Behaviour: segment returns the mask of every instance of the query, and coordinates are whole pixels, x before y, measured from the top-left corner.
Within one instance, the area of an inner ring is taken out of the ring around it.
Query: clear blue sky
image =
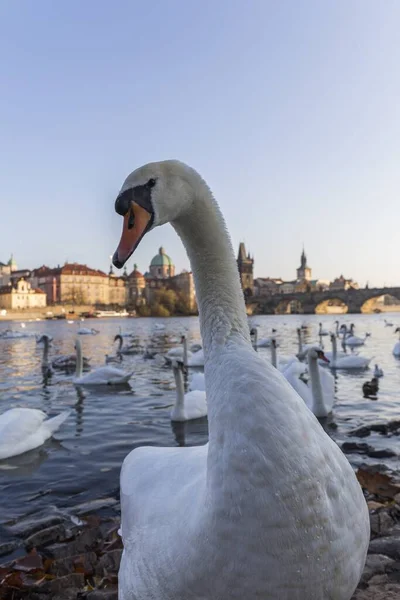
[[[56,0],[3,0],[0,4],[0,160],[0,260],[7,261],[12,251],[20,267],[53,266],[68,259],[106,270],[120,235],[121,219],[114,212],[113,203],[126,174],[147,161],[177,157],[199,170],[212,188],[224,212],[236,248],[242,239],[255,258],[255,275],[294,278],[303,242],[315,277],[330,279],[340,274],[375,285],[400,283],[398,244],[400,219],[400,51],[399,38],[400,4],[397,0],[278,0],[162,0],[154,1]],[[178,270],[189,267],[186,255],[172,228],[166,226],[147,235],[134,257],[143,272],[161,244],[175,261]]]

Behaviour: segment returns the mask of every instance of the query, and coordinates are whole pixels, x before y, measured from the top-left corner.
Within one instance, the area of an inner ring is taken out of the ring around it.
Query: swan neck
[[[176,388],[176,397],[173,412],[175,415],[182,414],[184,409],[184,384],[181,369],[178,367],[173,367],[173,371],[175,380]]]
[[[83,370],[83,364],[82,351],[81,344],[79,339],[77,339],[75,344],[76,348],[76,378],[80,378],[82,376]]]
[[[183,362],[185,367],[187,366],[188,362],[188,353],[187,340],[185,335],[183,342]]]
[[[299,329],[297,329],[298,343],[298,353],[300,354],[302,351],[302,337],[301,330]]]
[[[316,416],[324,416],[326,413],[320,376],[319,369],[316,358],[308,357],[308,364],[310,376],[312,396],[313,398],[313,411]]]
[[[334,337],[332,337],[332,360],[333,364],[335,364],[337,359],[337,345],[336,338]]]
[[[225,345],[233,334],[237,336],[250,345],[250,336],[245,307],[244,297],[240,282],[238,269],[232,246],[221,211],[204,181],[200,180],[193,192],[192,205],[187,211],[172,222],[186,249],[193,270],[200,321],[200,326],[206,360],[211,350]]]
[[[44,345],[43,349],[42,364],[47,366],[48,362],[49,345],[49,341],[47,337],[44,337],[43,340]]]
[[[276,368],[278,368],[277,354],[277,350],[276,345],[272,343],[271,346],[271,361],[272,365]]]

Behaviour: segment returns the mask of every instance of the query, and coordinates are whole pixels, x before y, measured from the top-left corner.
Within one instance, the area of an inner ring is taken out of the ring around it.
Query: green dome
[[[158,254],[153,258],[150,264],[150,267],[152,267],[173,266],[173,263],[171,259],[168,255],[167,256],[163,247],[160,247],[159,250]]]

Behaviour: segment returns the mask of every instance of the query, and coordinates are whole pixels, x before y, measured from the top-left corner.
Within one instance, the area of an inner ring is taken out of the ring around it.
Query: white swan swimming
[[[378,378],[383,377],[384,373],[382,369],[377,365],[379,364],[375,364],[374,373],[374,378]]]
[[[84,375],[83,376],[82,351],[80,340],[78,338],[75,343],[76,353],[76,372],[74,380],[74,384],[78,386],[101,386],[105,385],[110,386],[115,386],[127,384],[132,376],[133,372],[128,373],[117,368],[116,367],[108,366],[99,367]]]
[[[337,343],[336,336],[332,334],[331,337],[332,347],[332,351],[329,366],[334,369],[364,369],[368,368],[370,361],[371,363],[372,358],[368,358],[357,355],[346,355],[342,357],[338,356],[337,349]]]
[[[253,327],[252,329],[251,327],[250,333],[253,338],[253,346],[256,348],[261,348],[270,347],[273,338],[275,333],[276,333],[276,329],[272,329],[272,335],[271,337],[258,339],[258,331],[257,327]]]
[[[319,330],[318,334],[320,337],[324,336],[328,336],[329,334],[329,332],[323,329],[323,326],[321,322],[319,324]]]
[[[384,321],[385,327],[392,327],[393,325],[393,323],[388,321],[385,318]]]
[[[186,335],[182,335],[180,341],[181,345],[170,349],[164,357],[167,363],[169,364],[175,359],[180,359],[186,367],[188,364],[188,359],[192,357],[192,352],[188,350],[187,343]]]
[[[299,359],[295,356],[283,355],[278,355],[278,350],[277,352],[278,345],[275,339],[276,338],[272,338],[271,349],[271,364],[281,372],[283,373],[291,364],[296,363],[300,363]]]
[[[207,416],[207,404],[205,391],[195,390],[184,393],[184,386],[182,370],[183,370],[184,366],[183,362],[174,360],[172,365],[176,386],[176,398],[174,406],[171,412],[171,421],[180,421],[180,422],[192,420]]]
[[[77,334],[82,335],[96,335],[100,332],[99,331],[93,328],[88,328],[80,326],[79,326],[77,330]],[[78,321],[77,324],[79,325]]]
[[[368,333],[366,333],[364,338],[361,338],[354,335],[354,324],[351,324],[350,329],[351,330],[347,330],[347,326],[345,325],[342,326],[344,331],[343,341],[346,346],[354,347],[364,345],[367,339],[371,335]]]
[[[399,341],[395,342],[397,343],[395,344],[392,352],[395,357],[399,358],[400,356],[400,327],[397,327],[394,333],[399,333]]]
[[[197,598],[212,600],[251,600],[255,598],[274,600],[350,600],[364,568],[370,533],[368,510],[360,485],[347,459],[281,374],[254,351],[251,345],[243,295],[231,242],[221,213],[209,189],[197,172],[176,160],[148,164],[127,177],[115,204],[116,211],[125,218],[121,240],[113,258],[114,265],[121,269],[148,229],[170,221],[186,247],[194,274],[205,360],[209,432],[209,443],[199,447],[143,447],[133,450],[124,460],[121,475],[121,529],[124,547],[119,573],[119,600],[185,600]]]
[[[204,373],[197,371],[198,372],[193,372],[189,381],[189,383],[188,387],[189,391],[199,390],[201,391],[205,391],[205,378]]]
[[[51,362],[51,367],[55,369],[63,370],[67,370],[71,369],[76,368],[76,354],[72,354],[70,355],[59,355],[54,357]],[[49,353],[49,347],[52,337],[47,334],[42,334],[37,340],[37,344],[43,343],[43,347],[42,368],[49,365],[49,361],[48,357]],[[82,357],[83,365],[83,369],[86,370],[90,369],[89,361],[86,357]]]
[[[0,415],[0,460],[19,455],[39,447],[57,431],[64,421],[68,418],[70,411],[65,411],[54,417],[46,420],[47,415],[42,410],[27,408],[12,408]]]
[[[322,360],[329,363],[324,353],[318,346],[309,349],[307,354],[308,368],[310,379],[308,386],[296,373],[296,365],[290,366],[284,373],[286,378],[303,399],[309,409],[319,418],[327,417],[331,411],[334,403],[335,385],[334,378],[330,372],[318,366],[318,360]]]

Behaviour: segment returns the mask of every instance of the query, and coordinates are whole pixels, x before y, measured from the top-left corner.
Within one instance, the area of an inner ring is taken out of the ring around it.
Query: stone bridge
[[[360,313],[364,304],[383,295],[391,295],[400,301],[400,287],[394,288],[369,288],[354,290],[354,289],[335,291],[334,290],[322,292],[301,292],[290,294],[278,294],[270,296],[255,296],[247,298],[247,308],[249,314],[277,314],[289,312],[296,312],[304,314],[311,314],[315,313],[318,306],[330,301],[340,301],[346,305],[349,313]]]

